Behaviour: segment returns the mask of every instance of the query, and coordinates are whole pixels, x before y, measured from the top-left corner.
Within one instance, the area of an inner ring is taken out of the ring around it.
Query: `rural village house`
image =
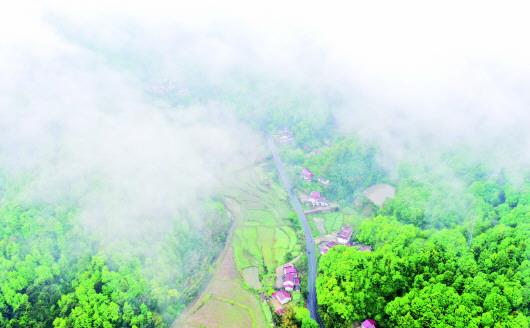
[[[293,273],[297,274],[297,270],[295,266],[293,264],[289,263],[283,266],[283,274],[285,275]]]
[[[343,227],[341,231],[337,234],[337,242],[340,244],[344,245],[348,244],[351,238],[353,231],[351,227],[347,226],[345,227]]]
[[[272,295],[279,303],[283,305],[291,301],[291,294],[288,292],[284,290],[279,290],[272,294]]]
[[[357,242],[350,242],[351,237],[353,232],[351,227],[347,226],[342,228],[342,230],[337,233],[336,237],[336,241],[329,241],[323,245],[320,246],[320,250],[321,254],[326,254],[332,248],[338,245],[343,245],[357,248],[360,251],[365,251],[370,252],[372,251],[372,247],[368,245],[364,245]]]
[[[337,245],[337,243],[333,241],[330,241],[325,244],[325,245],[321,247],[321,254],[325,254],[332,248]]]
[[[283,286],[286,291],[291,291],[293,290],[300,285],[300,281],[296,267],[292,264],[286,264],[283,268]]]
[[[300,286],[300,281],[296,267],[291,263],[289,263],[282,266],[282,283],[283,289],[277,291],[272,294],[272,298],[280,304],[275,304],[275,314],[282,315],[284,312],[284,308],[281,306],[290,302],[292,298],[289,292]]]
[[[324,207],[329,206],[329,204],[325,197],[321,196],[321,193],[317,191],[312,191],[306,201],[306,202],[310,203],[312,207]]]
[[[314,175],[309,169],[305,168],[303,168],[301,174],[302,178],[306,181],[311,182],[314,176]]]
[[[298,274],[289,274],[284,276],[283,285],[284,289],[287,291],[292,291],[297,287],[300,285],[300,280],[297,275]]]

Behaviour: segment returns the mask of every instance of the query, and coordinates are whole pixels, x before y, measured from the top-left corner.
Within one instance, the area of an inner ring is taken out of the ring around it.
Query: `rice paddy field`
[[[279,266],[299,255],[302,250],[300,232],[296,230],[291,219],[293,215],[289,206],[286,193],[275,181],[273,172],[264,164],[242,170],[232,181],[237,182],[228,183],[225,192],[225,204],[232,214],[234,219],[233,230],[227,242],[227,246],[219,258],[212,279],[201,295],[175,323],[173,327],[272,327],[272,314],[263,296],[268,296],[272,291],[275,281],[275,270]]]
[[[234,258],[237,269],[241,271],[251,267],[257,268],[263,292],[268,292],[274,285],[276,268],[297,256],[301,251],[300,240],[289,218],[293,215],[289,206],[286,193],[273,179],[272,172],[261,167],[253,170],[251,179],[242,189],[236,190],[237,194],[232,198],[240,204],[240,219],[234,233],[233,240]]]

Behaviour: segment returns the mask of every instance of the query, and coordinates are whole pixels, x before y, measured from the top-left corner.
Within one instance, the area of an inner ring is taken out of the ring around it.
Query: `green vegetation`
[[[277,325],[283,328],[318,328],[318,324],[313,320],[311,319],[309,311],[305,307],[301,306],[289,306],[281,317]]]
[[[249,267],[258,267],[261,282],[265,292],[270,291],[274,284],[276,278],[275,274],[276,268],[299,255],[301,251],[300,239],[298,235],[302,232],[295,230],[295,223],[297,219],[291,211],[287,202],[285,192],[276,186],[269,174],[262,170],[253,177],[256,186],[246,190],[242,194],[231,195],[240,205],[240,215],[243,219],[239,222],[234,234],[233,246],[236,265],[239,271]]]
[[[530,239],[530,192],[527,184],[518,190],[506,183],[496,182],[484,175],[480,181],[471,169],[459,171],[461,183],[458,187],[466,202],[444,203],[435,206],[431,197],[437,198],[446,188],[447,180],[437,183],[428,175],[416,180],[410,175],[403,173],[397,197],[380,210],[383,215],[364,221],[359,227],[356,237],[360,242],[374,246],[374,252],[361,252],[353,248],[336,247],[320,259],[317,292],[322,316],[327,326],[348,327],[354,322],[369,318],[375,318],[381,327],[528,327],[530,303],[530,251],[527,244]]]
[[[292,165],[291,173],[301,190],[319,190],[330,199],[355,208],[336,213],[318,214],[318,222],[310,218],[311,229],[315,236],[336,231],[345,223],[354,227],[356,241],[375,247],[373,252],[362,252],[352,247],[337,246],[320,258],[317,291],[321,314],[325,324],[330,327],[348,327],[367,318],[375,318],[381,327],[525,327],[529,326],[530,290],[530,255],[528,245],[530,238],[530,182],[511,186],[503,173],[493,175],[482,159],[474,160],[471,152],[453,151],[437,156],[431,152],[428,161],[405,161],[400,165],[396,178],[390,179],[377,164],[374,149],[359,145],[355,139],[340,138],[309,153],[301,148],[289,146],[282,147],[284,155]],[[389,182],[398,188],[396,197],[386,202],[382,208],[378,209],[364,200],[360,192],[373,183]],[[299,178],[301,167],[308,167],[315,175],[327,178],[331,183],[327,186],[316,182],[308,183]],[[293,314],[289,313],[281,325],[300,327]]]
[[[328,96],[312,97],[313,90],[304,86],[266,81],[246,76],[213,91],[206,85],[190,89],[190,94],[174,101],[180,105],[218,100],[234,109],[238,117],[255,128],[272,134],[286,127],[295,135],[294,144],[282,148],[283,158],[291,164],[290,171],[297,188],[303,191],[320,190],[330,201],[340,203],[342,212],[319,214],[321,227],[310,217],[311,228],[315,236],[333,233],[346,224],[354,227],[356,241],[373,246],[373,252],[361,252],[352,247],[338,246],[320,257],[317,292],[321,315],[327,327],[350,327],[362,319],[375,318],[381,327],[528,327],[530,302],[530,183],[510,184],[503,172],[493,175],[483,162],[470,160],[465,151],[449,152],[420,163],[406,159],[391,176],[378,164],[376,148],[361,143],[356,137],[336,137]],[[274,323],[283,327],[316,328],[303,304],[307,286],[306,263],[298,220],[290,208],[284,191],[274,180],[271,167],[253,166],[242,177],[235,174],[222,199],[205,201],[197,212],[184,211],[174,218],[175,225],[155,249],[149,242],[121,243],[119,252],[105,250],[96,238],[80,228],[77,206],[69,203],[56,205],[28,204],[16,200],[21,187],[3,175],[0,179],[0,327],[165,327],[180,314],[197,296],[212,275],[214,261],[228,237],[232,238],[205,290],[185,315],[181,322],[195,326],[223,323],[235,327],[267,327]],[[256,293],[270,294],[274,286],[276,267],[299,256],[297,265],[301,271],[301,292],[295,294],[283,317],[273,315],[268,305]],[[367,187],[380,182],[390,183],[398,189],[395,197],[378,210],[363,203],[361,193]],[[298,177],[303,166],[331,181],[329,185],[316,182],[308,183]],[[251,284],[242,273],[250,268],[249,275],[257,273],[258,284]],[[231,221],[224,206],[229,206],[235,221],[232,236],[228,234]]]
[[[298,221],[291,211],[287,202],[285,193],[273,180],[272,172],[262,165],[258,165],[239,172],[235,177],[237,181],[226,186],[225,191],[227,198],[226,203],[235,220],[234,229],[227,251],[205,292],[198,302],[187,311],[176,326],[194,327],[202,325],[210,327],[262,327],[271,326],[276,315],[272,313],[268,303],[260,301],[257,291],[269,296],[275,284],[275,272],[277,267],[301,254],[300,230],[296,225]],[[244,271],[256,267],[261,286],[258,290],[245,280]]]
[[[309,191],[314,190],[323,192],[329,200],[339,202],[343,205],[351,205],[353,200],[367,187],[373,184],[386,181],[387,179],[385,171],[379,166],[376,157],[376,149],[362,144],[354,137],[340,137],[325,145],[320,145],[309,154],[305,154],[300,148],[290,147],[283,147],[283,157],[294,166],[291,172],[294,181],[299,189]],[[302,167],[309,168],[316,176],[330,180],[330,184],[326,186],[316,182],[308,183],[299,178]]]
[[[136,245],[122,243],[123,247],[121,252],[108,253],[99,248],[96,242],[85,232],[77,228],[77,212],[67,207],[53,207],[41,204],[23,205],[15,201],[13,195],[17,193],[8,189],[11,200],[3,197],[0,211],[0,327],[165,327],[194,296],[198,288],[208,276],[208,270],[204,273],[223,244],[229,220],[222,204],[214,202],[205,205],[202,214],[206,221],[217,222],[199,234],[199,230],[185,225],[175,226],[174,231],[163,245],[161,253],[155,257],[135,256]],[[156,265],[156,276],[149,269],[149,265]],[[162,265],[163,261],[170,261],[171,265]],[[178,264],[186,262],[185,270]],[[205,246],[191,248],[190,244]]]

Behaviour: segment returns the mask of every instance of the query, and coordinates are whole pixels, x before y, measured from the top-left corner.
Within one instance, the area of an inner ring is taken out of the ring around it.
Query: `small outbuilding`
[[[337,245],[337,243],[333,241],[330,241],[321,246],[321,254],[326,254],[329,250]]]
[[[370,252],[372,251],[372,247],[368,245],[362,245],[358,247],[358,250],[361,251]]]
[[[272,297],[276,299],[279,303],[283,305],[291,301],[292,298],[290,293],[284,290],[279,290],[272,294]]]
[[[328,179],[326,179],[322,177],[318,177],[317,180],[320,183],[325,186],[328,186],[330,184],[330,180]]]
[[[361,325],[361,328],[377,328],[376,323],[376,321],[372,319],[367,319],[363,321]]]
[[[302,178],[306,181],[311,182],[313,179],[314,175],[309,169],[305,168],[303,168],[301,174]]]

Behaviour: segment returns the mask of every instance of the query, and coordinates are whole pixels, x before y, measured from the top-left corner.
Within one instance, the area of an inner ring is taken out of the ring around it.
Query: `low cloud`
[[[67,200],[79,206],[79,216],[82,226],[105,243],[120,239],[149,238],[161,238],[170,230],[173,220],[180,210],[192,208],[222,190],[222,179],[261,156],[258,136],[238,121],[221,103],[170,106],[153,98],[149,93],[149,85],[93,49],[68,40],[67,31],[59,32],[57,27],[35,18],[35,33],[21,33],[2,54],[3,75],[0,80],[3,91],[0,97],[0,165],[6,175],[26,181],[20,197],[27,201],[56,203]]]
[[[125,8],[121,2],[74,4],[58,1],[48,7],[20,6],[4,13],[1,36],[3,40],[0,86],[0,163],[12,173],[31,172],[36,178],[28,188],[32,197],[59,198],[72,195],[81,200],[83,222],[98,231],[132,231],[130,221],[166,216],[219,189],[219,178],[256,157],[259,139],[234,118],[229,103],[222,96],[210,94],[207,101],[181,102],[192,89],[194,97],[231,83],[248,82],[243,73],[314,90],[315,98],[333,94],[333,111],[342,133],[354,133],[379,147],[386,166],[393,167],[400,159],[427,156],[433,151],[455,146],[468,147],[497,167],[517,172],[528,164],[530,101],[527,91],[530,86],[529,45],[524,41],[530,24],[524,15],[524,3],[502,6],[475,1],[464,4],[450,1],[434,7],[421,2],[315,5],[305,2],[281,3],[273,1],[256,7],[246,2],[201,1],[188,4],[130,2]],[[170,105],[149,93],[154,87],[167,86],[176,99]],[[263,99],[255,106],[267,106]],[[99,229],[113,224],[113,229]]]

